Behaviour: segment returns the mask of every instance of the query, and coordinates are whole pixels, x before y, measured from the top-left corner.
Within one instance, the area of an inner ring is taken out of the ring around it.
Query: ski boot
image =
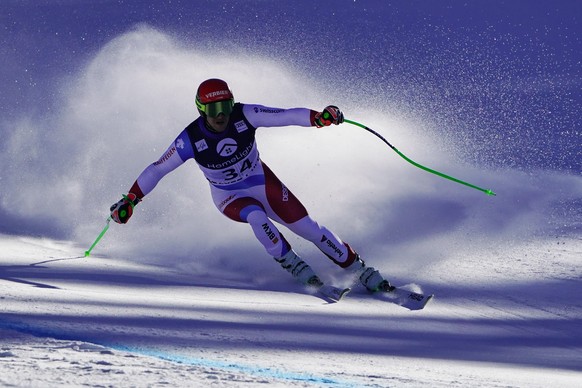
[[[352,265],[348,269],[354,272],[358,278],[361,284],[365,286],[370,292],[377,292],[379,291],[388,292],[392,291],[396,288],[390,284],[387,280],[383,278],[381,274],[375,268],[366,266],[363,260],[357,255],[356,259]]]
[[[279,258],[273,258],[296,279],[302,284],[314,287],[321,287],[323,283],[308,264],[304,261],[291,249],[283,256]]]

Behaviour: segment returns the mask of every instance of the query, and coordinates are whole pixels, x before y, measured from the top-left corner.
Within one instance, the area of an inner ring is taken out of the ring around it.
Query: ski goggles
[[[222,113],[226,116],[230,115],[233,109],[234,103],[234,99],[227,99],[229,100],[224,100],[203,104],[197,101],[196,102],[197,108],[207,116],[212,117],[216,117]]]

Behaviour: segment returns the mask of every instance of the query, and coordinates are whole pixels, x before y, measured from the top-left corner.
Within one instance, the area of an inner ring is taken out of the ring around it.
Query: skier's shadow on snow
[[[29,285],[34,287],[48,289],[62,289],[49,283],[60,280],[64,281],[91,282],[105,284],[128,284],[150,286],[193,286],[194,284],[176,280],[164,279],[131,272],[113,272],[105,271],[101,269],[89,270],[85,268],[58,268],[47,266],[46,264],[65,261],[69,261],[83,259],[85,256],[76,256],[78,257],[57,258],[46,260],[24,265],[10,265],[4,266],[0,265],[0,280],[4,280],[16,283]]]
[[[48,284],[23,279],[24,277],[28,277],[31,273],[27,271],[32,268],[37,269],[44,269],[49,268],[41,264],[45,264],[60,261],[80,259],[84,256],[77,256],[79,257],[61,258],[46,260],[26,265],[0,266],[0,280],[4,280],[17,283],[29,285],[39,288],[50,289],[60,289],[59,287]]]
[[[42,264],[52,263],[53,262],[64,261],[80,259],[84,258],[84,256],[76,256],[78,257],[63,258],[59,258],[41,261],[41,262],[29,264],[27,267],[36,267]],[[47,268],[45,267],[38,267],[41,268]]]

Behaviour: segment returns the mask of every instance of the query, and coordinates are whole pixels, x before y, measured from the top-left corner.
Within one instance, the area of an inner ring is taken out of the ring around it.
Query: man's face
[[[211,127],[211,128],[217,132],[222,132],[226,130],[230,115],[225,115],[224,113],[220,113],[217,117],[213,117],[207,116],[206,120]]]

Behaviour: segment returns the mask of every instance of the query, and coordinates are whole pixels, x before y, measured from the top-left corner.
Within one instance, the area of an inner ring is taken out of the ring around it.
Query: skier
[[[260,158],[255,138],[255,130],[260,127],[276,127],[293,125],[306,127],[311,126],[321,127],[343,123],[343,115],[338,107],[329,105],[321,113],[305,108],[282,109],[234,102],[234,97],[226,82],[219,79],[208,79],[200,84],[196,96],[196,104],[200,116],[182,131],[159,160],[146,167],[123,198],[111,206],[111,216],[114,221],[121,224],[127,223],[133,213],[133,209],[158,183],[164,176],[192,158],[196,161],[210,185],[211,194],[215,205],[225,216],[235,221],[248,223],[256,237],[268,253],[285,269],[302,284],[318,287],[324,285],[308,264],[298,256],[273,222],[284,225],[294,233],[313,243],[334,263],[359,275],[360,282],[370,291],[389,291],[394,288],[372,267],[368,267],[356,252],[331,231],[313,220],[301,203]]]

